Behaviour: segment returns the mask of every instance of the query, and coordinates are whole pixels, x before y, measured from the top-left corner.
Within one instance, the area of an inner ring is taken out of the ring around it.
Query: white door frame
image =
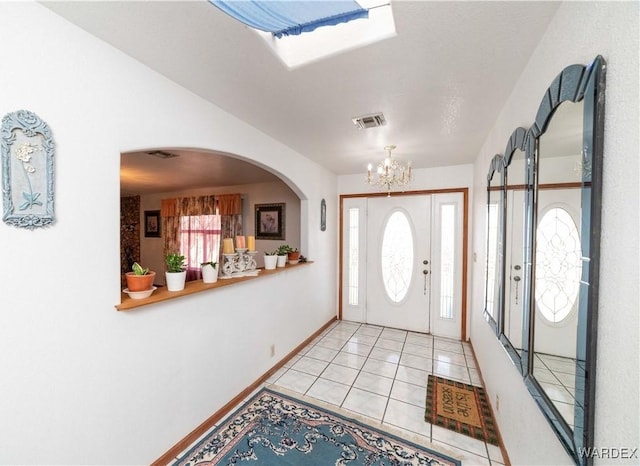
[[[467,324],[468,268],[468,246],[469,236],[468,227],[469,221],[468,217],[469,213],[469,188],[451,188],[445,189],[411,191],[400,193],[391,193],[391,196],[408,196],[428,194],[451,193],[463,193],[463,219],[462,232],[463,236],[462,247],[462,286],[461,309],[461,326],[460,333],[462,341],[468,341]],[[338,320],[344,319],[343,300],[343,294],[348,292],[345,286],[343,272],[343,263],[345,259],[345,233],[344,216],[345,202],[349,203],[351,199],[358,204],[356,198],[361,198],[387,196],[387,193],[368,193],[364,194],[350,194],[340,195],[339,230],[339,258],[338,271],[339,275],[338,310]]]

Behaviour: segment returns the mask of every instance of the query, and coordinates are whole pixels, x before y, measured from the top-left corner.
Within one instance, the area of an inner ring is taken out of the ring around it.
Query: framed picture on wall
[[[274,204],[255,204],[255,239],[264,239],[285,240],[285,203],[276,203]]]
[[[155,210],[151,211],[144,211],[144,237],[161,237],[161,231],[160,224],[161,226],[160,217],[160,210]]]

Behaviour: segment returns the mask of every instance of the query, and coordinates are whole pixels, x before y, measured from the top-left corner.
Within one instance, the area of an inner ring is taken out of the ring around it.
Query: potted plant
[[[291,249],[290,245],[285,244],[280,246],[279,246],[277,250],[277,267],[284,267],[286,264],[288,256],[288,254]]]
[[[213,283],[217,282],[218,276],[217,262],[210,261],[201,263],[202,269],[202,278],[204,283]]]
[[[135,262],[132,267],[132,271],[125,274],[126,276],[127,290],[132,292],[145,291],[152,289],[156,273],[147,268],[143,268],[139,263]]]
[[[185,257],[177,253],[168,253],[165,259],[166,269],[166,283],[168,291],[179,291],[184,290],[186,278],[186,271],[184,261]]]
[[[272,270],[276,268],[278,256],[277,255],[277,250],[275,251],[269,252],[265,252],[264,255],[265,270]]]
[[[289,252],[288,253],[288,262],[293,265],[298,263],[300,258],[300,254],[297,248],[290,248]]]

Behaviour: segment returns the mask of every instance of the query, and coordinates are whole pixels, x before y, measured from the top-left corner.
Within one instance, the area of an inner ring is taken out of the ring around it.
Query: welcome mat
[[[297,399],[267,389],[263,389],[200,441],[178,460],[173,465],[234,465],[238,464],[283,466],[376,465],[425,465],[462,466],[460,461],[338,414]]]
[[[483,388],[435,376],[429,374],[428,381],[425,417],[425,421],[495,445],[499,445],[496,426]]]

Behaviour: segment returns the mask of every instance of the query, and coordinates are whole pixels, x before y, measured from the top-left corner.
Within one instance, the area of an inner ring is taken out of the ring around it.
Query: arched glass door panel
[[[384,228],[383,238],[381,246],[381,268],[384,287],[389,300],[394,303],[399,303],[404,299],[410,286],[414,267],[414,241],[413,234],[409,220],[403,211],[395,211],[388,219]]]

